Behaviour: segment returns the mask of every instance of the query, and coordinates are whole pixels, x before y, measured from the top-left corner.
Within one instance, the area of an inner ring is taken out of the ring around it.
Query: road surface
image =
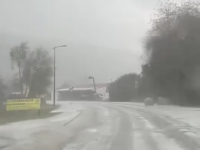
[[[196,127],[192,127],[186,123],[167,115],[159,109],[150,107],[146,108],[139,104],[138,105],[131,103],[124,103],[92,102],[73,102],[70,106],[68,102],[60,102],[61,107],[53,112],[62,112],[58,115],[47,119],[45,119],[19,122],[2,126],[0,126],[0,149],[3,150],[78,150],[200,150],[200,138],[199,134],[200,129]]]

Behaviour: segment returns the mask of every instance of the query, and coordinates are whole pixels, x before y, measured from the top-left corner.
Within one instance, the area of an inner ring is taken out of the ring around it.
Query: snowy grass
[[[14,122],[26,120],[39,119],[45,118],[53,116],[60,113],[56,112],[58,113],[52,113],[50,112],[58,108],[59,106],[52,107],[54,106],[47,104],[46,104],[42,106],[40,110],[28,110],[12,111],[6,111],[5,108],[1,107],[0,110],[0,125],[9,123]]]

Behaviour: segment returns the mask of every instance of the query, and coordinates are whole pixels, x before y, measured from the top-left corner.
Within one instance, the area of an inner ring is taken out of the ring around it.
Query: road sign
[[[15,99],[7,100],[6,105],[7,112],[8,111],[21,110],[36,110],[40,109],[41,101],[39,98],[34,98],[32,99]]]

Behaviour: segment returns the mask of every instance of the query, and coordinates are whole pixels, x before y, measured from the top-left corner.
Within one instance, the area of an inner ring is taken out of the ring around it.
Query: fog
[[[0,0],[0,16],[1,20],[0,27],[0,75],[6,78],[11,77],[17,70],[13,71],[11,68],[9,54],[10,48],[24,41],[28,42],[31,49],[41,46],[47,49],[53,54],[52,51],[53,46],[66,44],[69,47],[57,49],[56,54],[57,64],[56,62],[57,86],[65,82],[73,84],[90,82],[86,79],[90,75],[94,76],[97,82],[107,82],[111,79],[112,80],[123,74],[131,72],[135,72],[139,73],[141,69],[141,65],[142,61],[140,57],[143,52],[142,41],[148,27],[148,22],[156,5],[156,0],[149,1],[147,0],[138,1],[134,0]]]

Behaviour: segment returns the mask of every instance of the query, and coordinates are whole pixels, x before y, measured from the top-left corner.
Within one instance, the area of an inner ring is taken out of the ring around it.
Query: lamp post
[[[93,84],[95,93],[96,93],[96,86],[94,77],[90,76],[89,75],[88,79],[92,79],[93,80]]]
[[[55,68],[56,64],[56,53],[55,52],[56,48],[63,47],[67,47],[67,45],[63,45],[59,46],[54,46],[53,50],[54,48],[54,83],[53,96],[53,104],[55,107],[55,101],[56,87],[56,82],[55,84],[56,80],[56,66]]]

